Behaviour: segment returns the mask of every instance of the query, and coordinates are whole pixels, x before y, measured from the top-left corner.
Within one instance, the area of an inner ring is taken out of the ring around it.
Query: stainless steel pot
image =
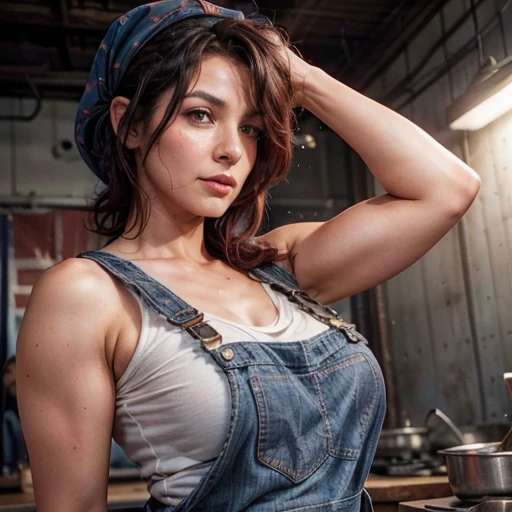
[[[487,443],[501,441],[511,426],[503,423],[490,424],[469,425],[458,427],[458,429],[461,433],[462,437],[462,443],[448,428],[443,428],[442,424],[437,425],[429,430],[428,438],[431,449],[431,453],[436,453],[440,450],[462,445],[467,445],[479,443]]]
[[[486,496],[512,496],[512,452],[493,453],[500,442],[493,443],[481,443],[458,446],[439,451],[446,459],[449,482],[453,492],[460,500],[477,501]]]
[[[403,427],[405,428],[389,429],[382,430],[378,443],[376,453],[376,458],[397,458],[409,460],[421,453],[427,453],[429,449],[429,444],[427,436],[428,432],[428,428],[424,427]]]
[[[462,433],[465,445],[480,443],[496,442],[501,440],[509,430],[510,425],[503,423],[491,423],[487,424],[482,424],[458,427]]]

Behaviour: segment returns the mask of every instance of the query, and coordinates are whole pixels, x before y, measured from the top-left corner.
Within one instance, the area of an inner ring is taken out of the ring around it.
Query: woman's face
[[[136,151],[140,183],[151,199],[152,207],[169,211],[173,215],[182,215],[200,217],[220,217],[236,198],[253,167],[257,156],[257,140],[261,133],[263,123],[260,115],[250,103],[248,93],[251,81],[248,70],[242,65],[226,58],[213,56],[203,59],[197,81],[192,83],[175,119],[162,134],[149,153],[143,169],[141,156],[151,135],[162,118],[172,93],[163,97],[154,117],[143,132],[140,152]]]

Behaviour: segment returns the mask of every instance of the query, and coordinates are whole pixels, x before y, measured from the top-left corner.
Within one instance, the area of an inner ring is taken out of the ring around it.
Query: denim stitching
[[[315,388],[315,393],[320,403],[320,408],[322,417],[324,421],[327,434],[328,444],[327,449],[329,454],[331,452],[333,440],[332,439],[332,430],[328,415],[327,414],[327,410],[325,402],[321,393],[320,386],[318,380],[317,372],[312,372],[311,364],[308,353],[306,349],[305,344],[301,344],[303,351],[304,357],[306,361],[308,369],[309,369],[311,378],[313,380]]]
[[[308,505],[304,507],[298,507],[291,509],[285,509],[281,512],[295,512],[312,510],[317,509],[330,505],[342,504],[342,503],[351,501],[351,500],[355,501],[359,497],[361,496],[362,492],[361,490],[359,493],[343,499],[326,502],[320,504],[312,505]]]
[[[378,394],[379,382],[380,380],[377,375],[370,361],[366,355],[361,354],[364,358],[369,366],[373,376],[373,392],[371,400],[367,404],[367,406],[363,410],[361,414],[360,421],[361,432],[360,434],[361,442],[366,435],[367,429],[371,415],[369,411],[374,410],[376,401]],[[366,418],[366,421],[362,421]]]
[[[263,461],[269,457],[263,457],[263,452],[268,451],[267,442],[269,428],[268,413],[268,405],[266,401],[265,395],[258,377],[255,376],[251,378],[251,383],[256,400],[256,408],[259,421],[257,450],[258,458]]]
[[[330,445],[329,454],[335,457],[344,458],[353,460],[357,458],[361,452],[360,448],[354,448],[346,447],[338,448],[334,446],[334,441],[330,419],[326,408],[326,416],[329,427],[329,437]],[[324,377],[332,373],[365,361],[368,363],[367,359],[361,352],[347,357],[347,358],[323,370],[316,371],[316,375],[319,376]],[[361,443],[364,436],[360,431],[360,441]],[[371,402],[373,403],[374,396],[372,394],[372,398]],[[357,395],[357,388],[356,390],[356,397]],[[322,398],[322,402],[324,402],[323,397]]]
[[[264,391],[259,378],[255,376],[251,378],[251,384],[256,398],[258,419],[260,419],[260,427],[258,430],[258,438],[257,457],[263,464],[291,479],[296,482],[305,478],[315,472],[328,457],[328,452],[311,463],[308,468],[302,471],[298,471],[288,466],[281,460],[275,457],[272,457],[263,453],[271,451],[269,447],[270,429],[271,425],[270,410],[267,403]],[[293,382],[292,378],[281,378],[272,376],[268,377],[265,376],[264,380],[286,380]]]
[[[352,355],[347,357],[341,361],[329,367],[322,370],[319,370],[315,373],[320,376],[324,377],[330,374],[339,370],[353,366],[358,363],[366,361],[363,355],[359,353]]]

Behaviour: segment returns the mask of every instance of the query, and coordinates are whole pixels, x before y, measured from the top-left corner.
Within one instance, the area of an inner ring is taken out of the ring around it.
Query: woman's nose
[[[220,136],[214,151],[214,158],[216,162],[232,165],[236,164],[241,157],[243,152],[243,147],[239,132],[237,128],[236,132],[233,130],[223,132]]]

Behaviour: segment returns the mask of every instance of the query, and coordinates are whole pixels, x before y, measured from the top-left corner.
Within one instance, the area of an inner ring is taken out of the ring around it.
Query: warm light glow
[[[449,125],[452,130],[477,130],[485,126],[512,109],[512,81],[502,89],[469,111]]]

